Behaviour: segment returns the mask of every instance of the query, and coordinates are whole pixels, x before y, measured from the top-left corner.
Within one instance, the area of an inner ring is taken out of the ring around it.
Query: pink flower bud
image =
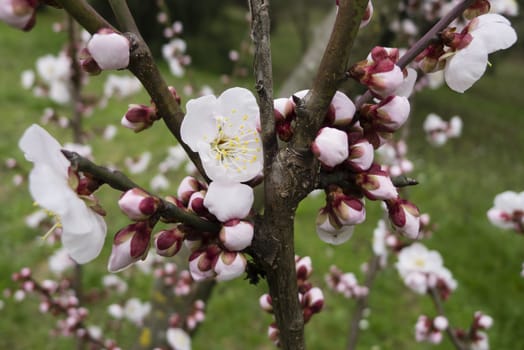
[[[121,124],[125,127],[137,132],[144,130],[152,126],[152,124],[160,117],[156,114],[156,110],[154,108],[144,105],[134,104],[130,104],[126,113],[122,119]]]
[[[36,8],[38,5],[38,1],[32,0],[2,0],[0,3],[0,19],[12,27],[27,31],[31,30],[35,24],[36,16],[35,17]]]
[[[381,170],[379,164],[373,164],[368,171],[357,174],[356,179],[357,186],[360,186],[366,196],[367,197],[372,200],[380,200],[395,199],[398,197],[398,193],[389,176],[385,171]]]
[[[116,272],[121,271],[140,259],[145,259],[148,252],[152,228],[147,220],[129,225],[121,230],[115,235],[111,254],[108,265],[108,270],[111,272]]]
[[[313,271],[312,262],[310,257],[309,256],[301,257],[296,256],[295,258],[296,268],[297,279],[302,280],[306,280],[309,278]]]
[[[220,232],[219,237],[221,242],[228,250],[233,251],[240,251],[250,246],[253,238],[254,232],[253,225],[249,222],[235,219],[229,221],[224,224]]]
[[[347,133],[338,129],[328,127],[324,127],[319,132],[312,145],[312,151],[319,160],[326,166],[332,168],[346,160],[349,154],[348,139]]]
[[[330,220],[328,215],[319,215],[317,218],[317,223],[316,230],[317,234],[321,240],[327,243],[335,245],[339,245],[347,241],[351,237],[354,230],[354,225],[334,226],[335,223],[331,220]],[[321,221],[323,217],[325,221]]]
[[[259,299],[259,304],[261,308],[265,311],[269,313],[272,313],[273,311],[272,300],[270,295],[268,294],[263,294]]]
[[[433,326],[436,330],[443,331],[448,328],[449,323],[446,317],[442,316],[438,316],[434,318],[433,322]]]
[[[155,235],[155,239],[154,243],[156,250],[157,254],[163,256],[167,257],[171,257],[178,253],[181,247],[185,237],[185,233],[177,227],[170,230],[165,230],[161,231]]]
[[[238,277],[244,273],[247,263],[246,259],[242,253],[234,252],[222,251],[219,255],[217,259],[214,263],[214,270],[217,275],[215,277],[217,281],[224,281],[233,279]]]
[[[350,124],[353,119],[356,109],[354,104],[349,97],[340,91],[336,91],[331,102],[330,107],[330,111],[333,117],[332,118],[331,125],[342,127]]]
[[[221,251],[219,247],[215,245],[197,250],[192,253],[189,258],[189,270],[194,281],[200,281],[214,277],[216,274],[213,268],[213,261],[216,260]]]
[[[388,213],[391,222],[397,231],[409,238],[414,239],[418,237],[420,226],[420,213],[417,207],[413,204],[405,200],[399,198],[395,200],[387,201]]]
[[[391,132],[400,128],[406,121],[410,112],[410,104],[407,97],[399,96],[389,96],[380,102],[376,107],[373,114],[374,116],[373,125],[377,127],[379,131],[387,131]]]
[[[317,313],[321,311],[323,307],[324,303],[324,298],[323,293],[321,289],[317,287],[312,287],[309,291],[305,293],[303,302],[306,307],[310,309],[313,313]]]
[[[187,205],[192,194],[203,189],[200,183],[195,178],[190,176],[186,176],[181,182],[177,190],[177,196],[180,201],[185,205]]]
[[[200,192],[194,192],[191,196],[188,203],[188,208],[200,216],[205,216],[209,214],[209,213],[205,206],[204,205],[204,195],[203,191],[198,191]]]
[[[232,219],[242,219],[249,215],[254,199],[253,189],[246,185],[239,183],[225,183],[214,181],[210,183],[210,184],[203,203],[206,208],[221,222],[226,222]]]
[[[279,98],[274,100],[274,112],[275,120],[277,123],[288,119],[293,117],[294,113],[294,105],[292,101],[288,98]]]
[[[130,45],[129,41],[126,37],[107,28],[103,28],[96,34],[94,34],[87,44],[87,48],[91,56],[102,70],[113,69],[124,69],[129,65],[130,49]]]
[[[352,144],[349,147],[349,156],[347,160],[347,163],[354,171],[359,172],[368,170],[371,166],[373,162],[374,158],[374,147],[367,139],[362,139]]]
[[[278,347],[280,343],[279,336],[279,330],[276,324],[277,323],[272,323],[268,328],[268,338]]]
[[[361,223],[365,220],[366,214],[365,208],[363,202],[358,198],[351,196],[346,195],[343,193],[337,193],[336,198],[334,199],[332,204],[333,210],[339,222],[343,225],[356,225]]]
[[[146,192],[138,188],[134,188],[129,190],[122,195],[118,202],[120,209],[132,220],[138,221],[142,221],[147,219],[153,215],[157,210],[160,204],[160,200],[156,197],[150,195]]]

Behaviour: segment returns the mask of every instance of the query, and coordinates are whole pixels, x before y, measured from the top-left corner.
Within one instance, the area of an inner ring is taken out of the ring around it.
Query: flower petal
[[[29,176],[29,190],[35,202],[40,206],[60,216],[66,213],[69,209],[69,202],[71,201],[78,200],[78,197],[68,185],[67,178],[46,164],[40,163],[36,163]]]
[[[488,54],[503,49],[507,49],[515,43],[517,39],[517,35],[510,22],[504,17],[498,14],[487,14],[477,17],[478,23],[477,27],[469,33],[474,37],[474,41],[478,40],[482,41],[487,50]]]
[[[256,129],[259,124],[259,110],[256,99],[250,91],[244,88],[235,87],[226,90],[217,98],[218,108],[217,112],[223,116],[229,118],[229,122],[224,125],[227,134],[230,136],[238,135],[238,130],[240,125]],[[228,130],[230,125],[232,125],[232,129]],[[233,131],[233,134],[228,133]]]
[[[65,248],[73,260],[80,264],[86,263],[96,258],[101,253],[105,238],[107,229],[106,224],[102,217],[94,212],[89,210],[89,220],[93,222],[92,228],[88,231],[82,234],[71,234],[64,225],[64,227],[62,234],[62,243]]]
[[[454,91],[462,93],[473,85],[485,72],[488,60],[487,50],[482,41],[478,40],[473,40],[467,47],[456,52],[455,55],[449,58],[446,63],[445,72],[445,80],[448,86]]]
[[[196,99],[189,100],[186,105],[186,115],[182,122],[180,131],[182,140],[195,152],[198,152],[198,144],[204,141],[208,143],[215,139],[217,132],[216,122],[213,111],[216,110],[217,101],[215,96],[211,95],[207,95]]]
[[[44,129],[37,124],[33,124],[25,131],[19,142],[19,147],[24,153],[27,160],[36,163],[45,163],[59,171],[63,171],[65,175],[69,166],[69,162],[61,152],[61,146],[56,139],[55,139]]]
[[[252,188],[246,185],[238,183],[228,183],[213,181],[210,184],[204,200],[204,206],[222,222],[225,222],[232,219],[241,219],[246,217],[249,213],[253,204],[254,196]]]

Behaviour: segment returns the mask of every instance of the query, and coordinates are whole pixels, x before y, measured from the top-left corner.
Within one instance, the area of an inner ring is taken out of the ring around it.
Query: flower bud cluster
[[[459,330],[456,331],[457,337],[462,343],[468,344],[470,349],[484,350],[488,350],[490,349],[488,336],[486,332],[493,324],[493,320],[491,316],[487,315],[480,311],[476,311],[473,318],[473,321],[468,330],[469,331]]]
[[[94,75],[99,74],[102,70],[117,69],[125,69],[129,65],[130,55],[130,42],[126,37],[108,28],[103,28],[94,34],[88,42],[86,48],[81,51],[81,65],[84,70],[90,74]]]
[[[172,314],[169,318],[168,322],[170,328],[184,328],[190,331],[195,330],[205,319],[205,302],[201,300],[196,300],[193,304],[190,309],[185,316],[185,318],[181,315],[177,313]]]
[[[311,282],[308,280],[313,271],[311,258],[307,256],[303,257],[295,256],[295,265],[298,289],[299,292],[298,297],[300,303],[303,311],[304,323],[308,322],[314,314],[318,313],[323,309],[324,303],[324,296],[321,289],[313,286]],[[273,302],[271,296],[268,294],[263,294],[259,299],[259,304],[262,309],[267,312],[273,314]],[[278,346],[279,342],[279,330],[275,321],[268,328],[268,336],[271,341]]]
[[[435,146],[440,146],[446,143],[449,138],[457,138],[461,135],[462,129],[462,120],[459,116],[455,116],[451,118],[449,122],[444,121],[437,115],[431,112],[426,118],[423,125],[423,128],[426,134],[426,137],[429,143]]]
[[[352,272],[345,273],[334,265],[332,265],[329,270],[329,273],[325,275],[325,280],[328,286],[334,291],[341,294],[345,297],[349,299],[353,298],[357,299],[366,296],[369,291],[367,286],[359,285],[356,277]]]
[[[48,313],[58,318],[56,326],[50,333],[57,336],[75,337],[95,346],[102,346],[107,349],[115,350],[119,349],[117,345],[113,340],[107,339],[103,339],[102,335],[98,327],[87,327],[85,323],[89,313],[86,308],[81,306],[73,288],[72,290],[70,280],[64,278],[57,281],[51,280],[45,280],[41,282],[34,279],[31,269],[25,267],[12,275],[12,279],[20,285],[20,289],[12,295],[19,301],[23,300],[26,294],[32,293],[40,297],[39,311],[43,313]]]
[[[443,337],[443,332],[447,329],[449,324],[447,319],[443,316],[438,316],[434,318],[429,317],[424,315],[420,315],[415,326],[415,338],[417,342],[428,342],[432,344],[441,344]]]

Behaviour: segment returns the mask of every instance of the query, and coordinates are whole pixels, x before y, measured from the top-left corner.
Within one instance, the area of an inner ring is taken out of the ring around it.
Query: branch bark
[[[434,288],[430,288],[429,293],[431,297],[439,315],[446,316],[445,311],[438,291]],[[446,331],[449,338],[454,346],[457,350],[466,350],[466,348],[462,342],[458,338],[455,333],[450,323]]]

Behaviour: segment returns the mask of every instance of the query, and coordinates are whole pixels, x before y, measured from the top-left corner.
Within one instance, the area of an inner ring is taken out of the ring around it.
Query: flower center
[[[227,117],[216,117],[217,129],[217,136],[210,144],[214,159],[220,163],[225,169],[234,169],[239,172],[245,171],[248,165],[257,161],[257,156],[260,151],[260,139],[256,130],[243,123],[237,126],[238,130],[235,136],[228,135],[224,129],[230,129],[234,127]],[[246,114],[241,120],[245,121],[249,120]]]
[[[51,211],[44,208],[45,213],[55,221],[54,225],[42,236],[42,240],[46,240],[57,228],[62,228],[62,225],[59,216],[55,213]],[[34,204],[38,206],[39,205],[35,202]]]

